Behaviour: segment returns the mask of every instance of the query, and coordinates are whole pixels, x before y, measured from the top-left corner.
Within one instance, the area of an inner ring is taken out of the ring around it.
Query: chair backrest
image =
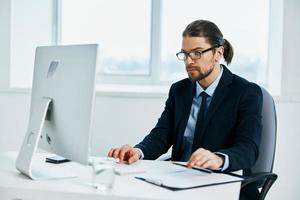
[[[255,164],[251,169],[252,173],[265,172],[272,172],[273,168],[276,144],[277,126],[277,121],[275,105],[274,101],[272,97],[269,93],[268,91],[261,87],[262,92],[263,96],[262,115],[262,133],[261,142],[259,150],[259,156]]]

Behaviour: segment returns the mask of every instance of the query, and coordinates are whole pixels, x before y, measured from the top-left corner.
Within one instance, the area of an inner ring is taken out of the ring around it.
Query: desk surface
[[[188,199],[197,197],[201,197],[201,199],[231,200],[238,199],[240,186],[239,182],[214,186],[178,191],[172,191],[135,179],[136,174],[134,175],[124,175],[115,177],[115,183],[113,189],[103,191],[93,189],[89,184],[91,180],[91,169],[89,166],[85,166],[72,162],[56,165],[42,162],[45,156],[44,154],[39,154],[36,158],[36,163],[48,167],[62,167],[67,170],[76,173],[79,177],[70,179],[50,180],[41,180],[35,181],[29,179],[18,172],[15,167],[15,161],[18,154],[14,152],[8,152],[0,154],[0,199],[3,200],[10,199],[35,200],[62,199],[66,200],[70,199],[75,200],[79,199],[92,200],[100,199],[111,200],[119,199],[126,200],[147,200]],[[147,161],[143,160],[136,163],[149,171],[165,167],[169,163],[164,161]]]

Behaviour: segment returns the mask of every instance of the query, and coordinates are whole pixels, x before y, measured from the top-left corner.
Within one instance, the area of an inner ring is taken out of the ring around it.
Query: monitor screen
[[[28,159],[30,159],[30,152],[35,152],[37,145],[41,148],[64,157],[70,160],[84,164],[88,164],[93,116],[93,112],[96,64],[97,52],[97,44],[90,44],[88,45],[48,46],[42,47],[37,47],[36,51],[31,99],[29,124],[24,141],[17,160],[17,167],[21,172],[28,171],[30,167],[23,165],[28,165]]]

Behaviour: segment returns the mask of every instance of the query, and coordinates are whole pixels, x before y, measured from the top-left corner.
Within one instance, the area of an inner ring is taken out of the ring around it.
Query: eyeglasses
[[[176,54],[176,55],[178,59],[183,61],[187,60],[187,59],[189,56],[192,60],[196,60],[201,58],[202,54],[220,46],[221,45],[215,45],[211,47],[202,51],[192,51],[188,53],[189,52],[181,51]]]

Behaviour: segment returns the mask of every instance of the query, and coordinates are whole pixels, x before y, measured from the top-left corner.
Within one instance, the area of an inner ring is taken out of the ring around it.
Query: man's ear
[[[221,60],[223,56],[224,51],[224,47],[223,46],[219,46],[221,47],[216,48],[216,55],[215,60],[216,62]]]

